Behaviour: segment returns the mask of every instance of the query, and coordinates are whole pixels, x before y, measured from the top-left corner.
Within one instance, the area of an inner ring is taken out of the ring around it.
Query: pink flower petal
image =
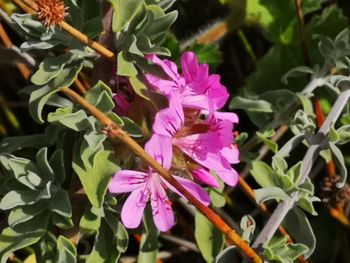
[[[225,120],[227,120],[235,124],[239,123],[239,119],[237,115],[238,114],[236,114],[232,112],[214,112],[214,116],[218,119]]]
[[[181,63],[183,74],[187,82],[190,82],[194,80],[197,74],[197,71],[199,66],[197,58],[194,52],[185,52],[181,57]]]
[[[213,133],[202,133],[200,134],[195,134],[179,138],[173,138],[173,144],[175,145],[191,158],[195,160],[200,160],[205,161],[208,153],[211,152],[217,153],[221,150],[223,146],[219,136]]]
[[[145,148],[146,151],[157,161],[165,168],[168,170],[170,169],[172,158],[172,145],[171,138],[162,135],[154,134],[153,135],[150,140],[146,143]]]
[[[130,170],[121,170],[114,175],[109,184],[109,191],[112,193],[122,193],[131,192],[138,188],[142,187],[146,180],[147,180],[148,174],[141,172]]]
[[[172,137],[178,132],[183,125],[184,123],[184,115],[180,100],[176,95],[173,95],[169,103],[169,107],[160,111],[156,114],[155,121],[153,125],[153,131],[157,134],[165,136]]]
[[[232,112],[220,112],[217,111],[213,112],[213,117],[220,120],[227,120],[235,124],[238,123],[239,123],[239,119],[237,115],[238,114],[236,114]],[[201,110],[201,114],[206,115],[210,115],[210,114],[209,110]]]
[[[236,164],[240,162],[239,156],[240,156],[238,148],[234,145],[229,145],[231,146],[225,147],[219,152],[221,153],[223,157],[227,159],[229,163],[234,164]]]
[[[216,172],[219,177],[227,184],[231,186],[235,186],[238,182],[238,173],[231,167],[229,163],[220,153],[216,154],[214,153],[208,152],[205,159],[195,159],[198,163],[207,168]]]
[[[146,197],[144,194],[143,188],[135,190],[131,193],[125,202],[122,209],[121,214],[121,219],[125,227],[133,229],[138,227],[140,224],[143,214],[146,205],[149,197],[148,194]]]
[[[172,91],[177,89],[178,85],[177,83],[171,80],[164,80],[156,76],[154,76],[150,74],[146,74],[146,78],[148,82],[151,86],[151,88],[157,92],[159,92],[167,96],[168,95],[169,95]]]
[[[173,81],[177,81],[180,77],[179,73],[178,72],[176,64],[174,62],[167,60],[162,60],[155,55],[147,55],[146,58],[155,64],[161,67],[164,71]]]
[[[202,189],[199,185],[192,181],[178,176],[173,176],[175,177],[177,181],[179,181],[182,185],[184,187],[197,199],[202,203],[207,206],[210,204],[210,198],[207,192]],[[183,197],[185,197],[171,185],[164,180],[163,180],[172,191]]]
[[[223,86],[220,82],[220,76],[216,74],[214,74],[209,76],[208,81],[208,89],[207,93],[209,98],[213,101],[215,110],[221,109],[226,103],[229,97],[229,94],[225,86]]]
[[[218,135],[219,136],[223,146],[228,146],[232,144],[234,140],[233,131],[232,133],[233,127],[233,123],[227,120],[221,120],[213,118],[207,122],[206,122],[209,126],[210,124],[210,132],[212,132]]]
[[[182,104],[184,107],[185,108],[198,109],[200,110],[209,108],[210,98],[207,97],[209,96],[203,95],[191,95],[189,96],[184,96],[183,99]]]
[[[198,181],[207,185],[215,188],[219,188],[220,186],[216,179],[210,172],[203,168],[198,168],[190,171],[193,177]]]
[[[161,180],[159,177],[158,180],[153,180],[152,183],[152,188],[151,201],[152,211],[154,222],[157,228],[161,231],[167,231],[173,226],[175,222],[174,215],[173,211],[171,207],[171,202],[170,202],[162,185],[161,184]],[[155,176],[159,176],[157,175],[152,175]]]

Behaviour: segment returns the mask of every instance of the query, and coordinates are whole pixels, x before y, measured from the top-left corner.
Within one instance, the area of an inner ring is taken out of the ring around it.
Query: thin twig
[[[301,5],[302,0],[294,0],[295,7],[297,16],[299,32],[300,43],[302,48],[302,54],[305,66],[310,66],[311,64],[310,54],[309,53],[305,35],[304,18],[303,11]]]
[[[199,250],[196,244],[186,240],[178,237],[171,234],[160,234],[160,238],[164,240],[168,241],[180,246],[185,247],[190,250],[194,252],[199,252]]]
[[[0,37],[3,42],[7,48],[13,48],[13,44],[6,32],[0,21]],[[31,73],[29,69],[22,63],[17,63],[16,65],[18,69],[24,77],[26,80],[30,75]],[[20,53],[19,53],[19,54],[23,55]],[[15,50],[14,48],[13,50]],[[26,58],[27,60],[27,57]]]

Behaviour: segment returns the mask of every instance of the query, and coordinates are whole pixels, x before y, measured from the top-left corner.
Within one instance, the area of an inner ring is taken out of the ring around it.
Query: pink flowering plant
[[[235,186],[238,181],[238,173],[230,166],[239,162],[239,150],[234,146],[233,125],[239,121],[235,113],[216,112],[224,105],[228,98],[227,89],[221,84],[219,75],[210,75],[208,71],[208,64],[200,65],[194,52],[186,52],[181,57],[182,66],[184,74],[179,75],[176,64],[168,60],[163,61],[153,55],[148,58],[161,67],[171,80],[164,80],[156,76],[147,73],[146,77],[150,86],[155,92],[160,93],[166,97],[169,105],[157,113],[152,128],[153,134],[151,138],[145,145],[145,150],[166,169],[181,176],[175,176],[176,179],[204,204],[208,205],[210,201],[208,194],[197,184],[193,180],[201,184],[216,188],[220,186],[214,174],[230,186]],[[142,163],[139,171],[123,170],[116,173],[111,180],[109,187],[110,192],[118,194],[119,193],[131,192],[124,205],[121,214],[121,218],[124,225],[129,228],[139,227],[146,204],[150,201],[155,224],[160,231],[168,231],[175,223],[170,201],[167,196],[165,190],[169,188],[177,193],[182,195],[149,167],[144,168]],[[126,105],[123,102],[115,106],[122,108]],[[188,176],[191,180],[182,177]]]
[[[349,164],[350,120],[348,110],[350,74],[350,36],[348,25],[350,5],[347,1],[291,0],[210,1],[192,0],[0,0],[0,64],[2,72],[0,100],[0,262],[69,262],[106,263],[125,262],[156,263],[191,262],[195,263],[270,262],[286,263],[299,262],[348,263],[349,215],[350,188],[347,177]]]

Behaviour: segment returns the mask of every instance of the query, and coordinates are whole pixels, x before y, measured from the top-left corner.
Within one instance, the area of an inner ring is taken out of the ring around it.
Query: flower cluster
[[[213,187],[220,187],[216,177],[211,174],[212,171],[227,184],[233,186],[237,184],[239,174],[230,166],[239,162],[239,151],[234,145],[233,127],[238,121],[237,114],[219,111],[226,103],[229,95],[225,87],[221,84],[219,75],[209,73],[208,64],[199,64],[194,52],[185,52],[181,58],[182,74],[179,74],[176,64],[168,60],[161,60],[156,56],[152,55],[147,58],[155,64],[161,67],[169,79],[164,79],[150,74],[145,75],[152,91],[163,94],[168,100],[168,107],[161,110],[156,114],[153,126],[153,134],[150,140],[145,144],[145,150],[165,168],[175,174],[175,178],[197,198],[204,204],[209,205],[209,198],[206,192],[192,180]],[[149,167],[143,167],[138,171],[125,170],[115,173],[109,188],[112,193],[120,193],[131,192],[122,209],[122,220],[126,227],[135,228],[139,226],[145,206],[150,201],[156,226],[162,231],[170,229],[174,223],[174,218],[170,202],[165,191],[168,188],[181,195],[155,172]]]

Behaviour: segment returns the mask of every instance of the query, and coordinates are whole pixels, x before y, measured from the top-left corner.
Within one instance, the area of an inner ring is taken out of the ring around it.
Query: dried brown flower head
[[[64,20],[65,16],[67,16],[66,10],[64,4],[65,3],[61,0],[35,0],[36,3],[38,7],[38,17],[42,22],[44,25],[48,26],[52,26],[57,25]]]
[[[350,199],[350,186],[346,183],[342,188],[338,188],[337,185],[341,180],[341,176],[335,175],[337,176],[331,176],[333,177],[328,176],[323,179],[321,186],[321,192],[320,194],[323,200],[323,202],[327,203],[332,206],[336,206],[336,205],[348,202]]]

